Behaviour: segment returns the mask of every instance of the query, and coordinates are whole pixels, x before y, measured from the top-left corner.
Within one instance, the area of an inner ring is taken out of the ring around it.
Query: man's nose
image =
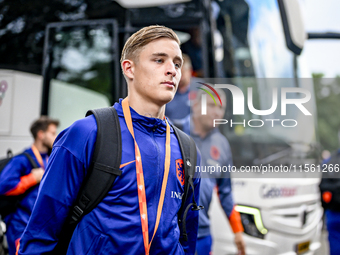
[[[166,67],[166,76],[170,75],[174,77],[176,76],[176,71],[175,64],[171,62],[172,63],[168,63]]]

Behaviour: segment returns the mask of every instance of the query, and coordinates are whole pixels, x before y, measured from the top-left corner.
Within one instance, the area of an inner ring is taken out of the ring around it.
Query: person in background
[[[330,255],[340,255],[340,180],[339,176],[340,156],[340,149],[329,155],[330,153],[325,153],[325,158],[328,154],[328,158],[324,159],[322,163],[321,168],[323,169],[322,174],[322,178],[319,186],[320,190],[321,198],[322,205],[325,211],[326,226],[327,226]],[[340,129],[338,133],[339,135],[339,142],[340,140]]]
[[[16,250],[16,245],[19,241],[20,237],[24,230],[27,224],[33,208],[38,192],[38,188],[46,167],[49,156],[48,153],[52,148],[52,146],[57,135],[57,128],[59,124],[59,120],[51,119],[43,115],[32,124],[30,130],[34,140],[32,146],[24,151],[30,155],[39,167],[32,169],[32,166],[28,158],[22,154],[14,157],[5,167],[1,173],[0,180],[0,195],[11,196],[15,196],[24,195],[14,212],[6,216],[4,220],[8,229],[6,233],[10,255],[14,255]]]
[[[222,106],[216,97],[216,105],[213,99],[207,94],[207,112],[205,116],[201,112],[201,102],[202,90],[198,90],[192,106],[191,136],[195,141],[197,146],[200,150],[202,159],[201,166],[232,166],[233,163],[231,150],[228,141],[224,135],[222,135],[217,126],[214,128],[214,119],[223,119],[226,108],[226,96],[223,90],[216,89],[222,101]],[[235,206],[232,195],[232,191],[230,177],[229,173],[225,172],[218,173],[218,172],[211,173],[205,172],[201,172],[201,176],[200,205],[204,206],[204,209],[200,211],[199,218],[199,225],[197,245],[197,255],[207,255],[211,254],[212,246],[212,239],[210,231],[210,222],[208,213],[214,189],[216,186],[221,205],[228,219],[235,236],[234,241],[237,247],[239,255],[245,255],[245,243],[242,235],[244,230],[241,221],[240,214],[235,210]]]
[[[190,87],[192,72],[192,64],[190,59],[188,55],[183,54],[183,58],[184,62],[182,68],[182,76],[178,86],[178,89],[173,100],[169,103],[168,103],[166,107],[165,114],[170,120],[173,124],[185,132],[185,133],[190,134]]]
[[[192,62],[192,70],[193,76],[198,77],[203,77],[203,71],[202,50],[202,41],[201,32],[199,28],[200,27],[195,27],[191,29],[190,29],[189,33],[190,35],[190,39],[186,42],[181,45],[183,52],[184,53],[188,55]]]

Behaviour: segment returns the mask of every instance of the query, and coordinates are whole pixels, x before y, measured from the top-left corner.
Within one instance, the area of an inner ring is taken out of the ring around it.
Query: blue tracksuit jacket
[[[24,255],[46,254],[55,247],[63,224],[71,206],[74,202],[83,180],[91,163],[91,159],[95,144],[97,128],[95,119],[92,115],[76,122],[58,135],[45,174],[41,183],[37,200],[29,222],[20,242],[19,254]],[[138,201],[134,145],[133,139],[126,126],[120,101],[114,105],[119,117],[122,137],[122,155],[121,164],[122,175],[118,177],[109,193],[97,207],[83,218],[76,228],[70,243],[67,255],[100,254],[145,254],[143,241]],[[151,247],[150,254],[194,254],[198,225],[198,211],[189,211],[187,219],[189,242],[180,241],[180,233],[177,221],[177,213],[181,205],[181,197],[174,194],[183,193],[183,187],[176,173],[176,160],[182,158],[179,146],[175,135],[171,129],[171,160],[170,169],[164,204],[159,226]],[[151,240],[154,229],[164,170],[165,150],[165,137],[166,125],[163,120],[141,116],[131,108],[131,112],[136,140],[141,152],[146,192],[149,229],[149,236]],[[200,179],[194,178],[196,200],[198,200]],[[192,202],[188,199],[187,203]]]
[[[26,226],[33,208],[38,192],[38,186],[32,174],[31,175],[32,166],[26,156],[22,155],[18,155],[11,160],[2,171],[0,178],[0,195],[8,195],[9,192],[18,191],[16,192],[22,194],[26,191],[28,191],[18,205],[17,210],[8,215],[4,220],[7,227],[7,231],[6,235],[8,240],[10,255],[15,254],[15,242],[22,234]],[[31,155],[36,162],[37,166],[39,166],[38,162],[31,148],[24,151]],[[47,154],[41,154],[44,164],[46,165]]]
[[[229,220],[234,212],[234,205],[230,177],[230,173],[226,172],[221,172],[207,173],[205,168],[201,168],[201,177],[202,175],[200,198],[200,205],[204,206],[204,209],[200,211],[199,218],[199,226],[198,237],[201,238],[210,235],[210,221],[208,213],[214,189],[217,185],[218,193],[221,205]],[[201,152],[202,158],[201,167],[208,166],[224,166],[233,165],[231,149],[227,140],[220,132],[217,128],[212,129],[203,140],[192,132],[192,136]],[[232,228],[234,223],[230,221]]]

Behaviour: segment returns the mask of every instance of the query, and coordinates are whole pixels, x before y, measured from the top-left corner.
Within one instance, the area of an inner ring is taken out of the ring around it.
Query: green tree
[[[333,151],[339,148],[339,142],[338,133],[340,126],[340,76],[338,76],[334,79],[329,79],[323,78],[324,75],[320,73],[314,73],[313,76],[315,91],[317,108],[318,118],[318,128],[320,141],[322,148],[331,151]]]

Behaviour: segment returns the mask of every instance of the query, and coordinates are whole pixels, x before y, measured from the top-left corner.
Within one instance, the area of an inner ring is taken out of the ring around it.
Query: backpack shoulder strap
[[[185,133],[174,125],[172,125],[172,129],[173,128],[179,144],[182,155],[184,167],[185,182],[184,187],[184,193],[182,197],[182,208],[187,198],[189,187],[189,177],[193,178],[194,173],[196,165],[197,157],[196,145],[192,138]]]
[[[117,113],[114,107],[108,107],[100,109],[91,110],[86,113],[87,116],[94,114],[97,125],[97,133],[96,142],[91,165],[80,189],[78,196],[62,229],[59,240],[51,255],[66,254],[71,238],[76,227],[81,218],[95,208],[107,194],[111,188],[117,176],[121,176],[122,172],[119,168],[121,161],[122,148],[121,137],[121,131]]]
[[[29,161],[33,169],[34,168],[38,168],[38,165],[37,164],[30,154],[26,152],[21,153],[25,156],[26,156],[26,157]]]
[[[182,223],[181,233],[185,241],[187,241],[186,224],[186,217],[189,209],[195,210],[199,210],[204,208],[202,206],[198,206],[195,199],[194,190],[193,179],[195,171],[197,160],[197,152],[196,145],[193,139],[181,130],[176,127],[172,125],[180,147],[182,155],[184,167],[185,176],[184,193],[182,197],[182,202],[181,207],[178,214],[178,220],[180,227]],[[188,198],[188,193],[191,186],[193,194],[192,199],[193,200],[185,209],[185,205]]]
[[[33,169],[34,168],[38,168],[38,165],[37,164],[30,154],[26,152],[22,152],[22,153],[17,155],[17,156],[22,155],[24,155],[29,161]],[[13,157],[13,155],[12,155],[8,157],[0,160],[0,174],[2,171],[9,162]]]
[[[81,217],[94,209],[106,195],[111,188],[117,176],[120,176],[122,172],[119,168],[121,161],[121,154],[122,150],[121,139],[121,133],[119,121],[117,113],[114,107],[110,107],[87,111],[86,117],[93,114],[95,116],[97,124],[97,135],[94,153],[92,159],[92,163],[86,178],[78,195],[77,201],[72,211],[72,220],[78,222],[81,218]]]

